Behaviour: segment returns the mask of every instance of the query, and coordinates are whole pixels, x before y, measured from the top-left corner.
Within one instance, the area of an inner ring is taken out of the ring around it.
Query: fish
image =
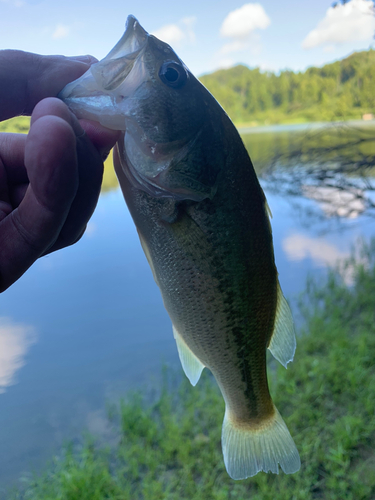
[[[104,59],[92,65],[84,75],[64,88],[59,96],[79,118],[96,120],[106,127],[123,131],[116,147],[118,159],[115,168],[125,200],[138,232],[140,241],[170,318],[181,364],[192,385],[196,385],[204,368],[208,367],[216,380],[225,402],[225,411],[221,439],[225,467],[232,479],[245,479],[261,471],[279,473],[279,465],[287,475],[300,470],[300,458],[295,444],[271,397],[267,379],[266,353],[268,349],[285,368],[294,357],[296,342],[292,314],[280,287],[274,255],[269,208],[251,161],[237,130],[219,103],[190,71],[170,46],[144,30],[135,17],[129,16],[121,39]]]

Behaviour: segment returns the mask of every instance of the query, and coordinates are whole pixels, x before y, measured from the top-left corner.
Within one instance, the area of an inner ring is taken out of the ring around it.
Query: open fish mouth
[[[127,19],[125,31],[121,39],[104,59],[92,65],[88,71],[78,79],[67,85],[58,95],[79,118],[85,118],[94,120],[109,128],[117,130],[125,130],[126,105],[124,101],[133,94],[147,77],[145,68],[142,62],[141,54],[145,49],[150,36],[139,23],[135,17],[130,15]],[[119,104],[123,110],[119,114]]]
[[[203,120],[203,104],[195,105],[198,98],[195,91],[189,93],[188,84],[193,78],[184,64],[178,57],[170,46],[145,31],[134,16],[128,16],[124,33],[120,40],[104,59],[92,65],[87,72],[78,79],[68,84],[58,95],[78,117],[97,121],[106,127],[125,132],[118,144],[118,149],[124,160],[124,170],[131,183],[154,197],[171,197],[177,199],[199,200],[210,195],[212,190],[193,178],[183,167],[200,137]],[[170,173],[178,164],[182,165],[178,180],[169,179]],[[191,115],[190,99],[198,109],[194,114],[194,119],[187,121],[180,117]]]

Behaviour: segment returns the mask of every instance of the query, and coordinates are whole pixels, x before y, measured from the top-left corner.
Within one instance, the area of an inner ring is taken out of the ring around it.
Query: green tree
[[[311,67],[304,72],[282,71],[278,74],[270,72],[263,72],[258,68],[251,68],[241,65],[200,77],[202,82],[223,106],[234,122],[241,123],[247,122],[274,123],[297,121],[329,120],[351,118],[360,118],[365,113],[375,113],[375,92],[373,91],[375,71],[375,50],[370,50],[355,53],[340,61],[325,65],[321,68]]]

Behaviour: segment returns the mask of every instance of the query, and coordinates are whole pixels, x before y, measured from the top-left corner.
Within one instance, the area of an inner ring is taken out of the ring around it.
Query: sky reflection
[[[315,265],[319,267],[335,266],[338,261],[349,257],[350,253],[342,250],[337,246],[328,242],[322,237],[314,237],[307,236],[301,233],[295,233],[288,236],[283,240],[282,245],[284,251],[290,261],[301,261],[305,259],[312,259]]]
[[[36,332],[32,326],[14,323],[10,318],[0,317],[0,394],[5,392],[6,388],[16,383],[16,371],[23,367],[26,361],[25,358],[30,347],[36,340]]]

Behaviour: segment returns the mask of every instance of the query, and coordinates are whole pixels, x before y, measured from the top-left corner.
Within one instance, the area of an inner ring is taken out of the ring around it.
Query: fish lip
[[[128,15],[125,25],[125,30],[123,35],[119,41],[107,55],[101,60],[116,59],[125,56],[140,50],[147,44],[147,40],[150,36],[148,32],[142,27],[137,19],[132,15]]]
[[[64,101],[79,118],[86,118],[95,120],[110,128],[125,130],[124,122],[125,116],[114,124],[113,117],[118,114],[116,107],[118,100],[126,100],[127,96],[115,94],[116,88],[124,83],[131,72],[139,55],[146,47],[150,36],[133,15],[129,15],[125,25],[125,30],[120,40],[106,56],[98,62],[91,65],[88,71],[76,80],[67,84],[60,92],[57,97]],[[102,112],[105,107],[107,116]]]
[[[125,58],[129,58],[128,65],[131,66],[128,72],[129,75],[136,58],[140,52],[144,49],[150,36],[144,29],[133,15],[129,15],[126,21],[124,34],[115,46],[103,59],[91,65],[88,71],[79,78],[67,84],[60,92],[57,96],[62,100],[87,97],[92,97],[94,92],[97,95],[108,94],[111,89],[109,83],[104,80],[102,67],[103,69],[108,65],[115,65],[115,61],[120,59],[123,69],[126,64]]]

